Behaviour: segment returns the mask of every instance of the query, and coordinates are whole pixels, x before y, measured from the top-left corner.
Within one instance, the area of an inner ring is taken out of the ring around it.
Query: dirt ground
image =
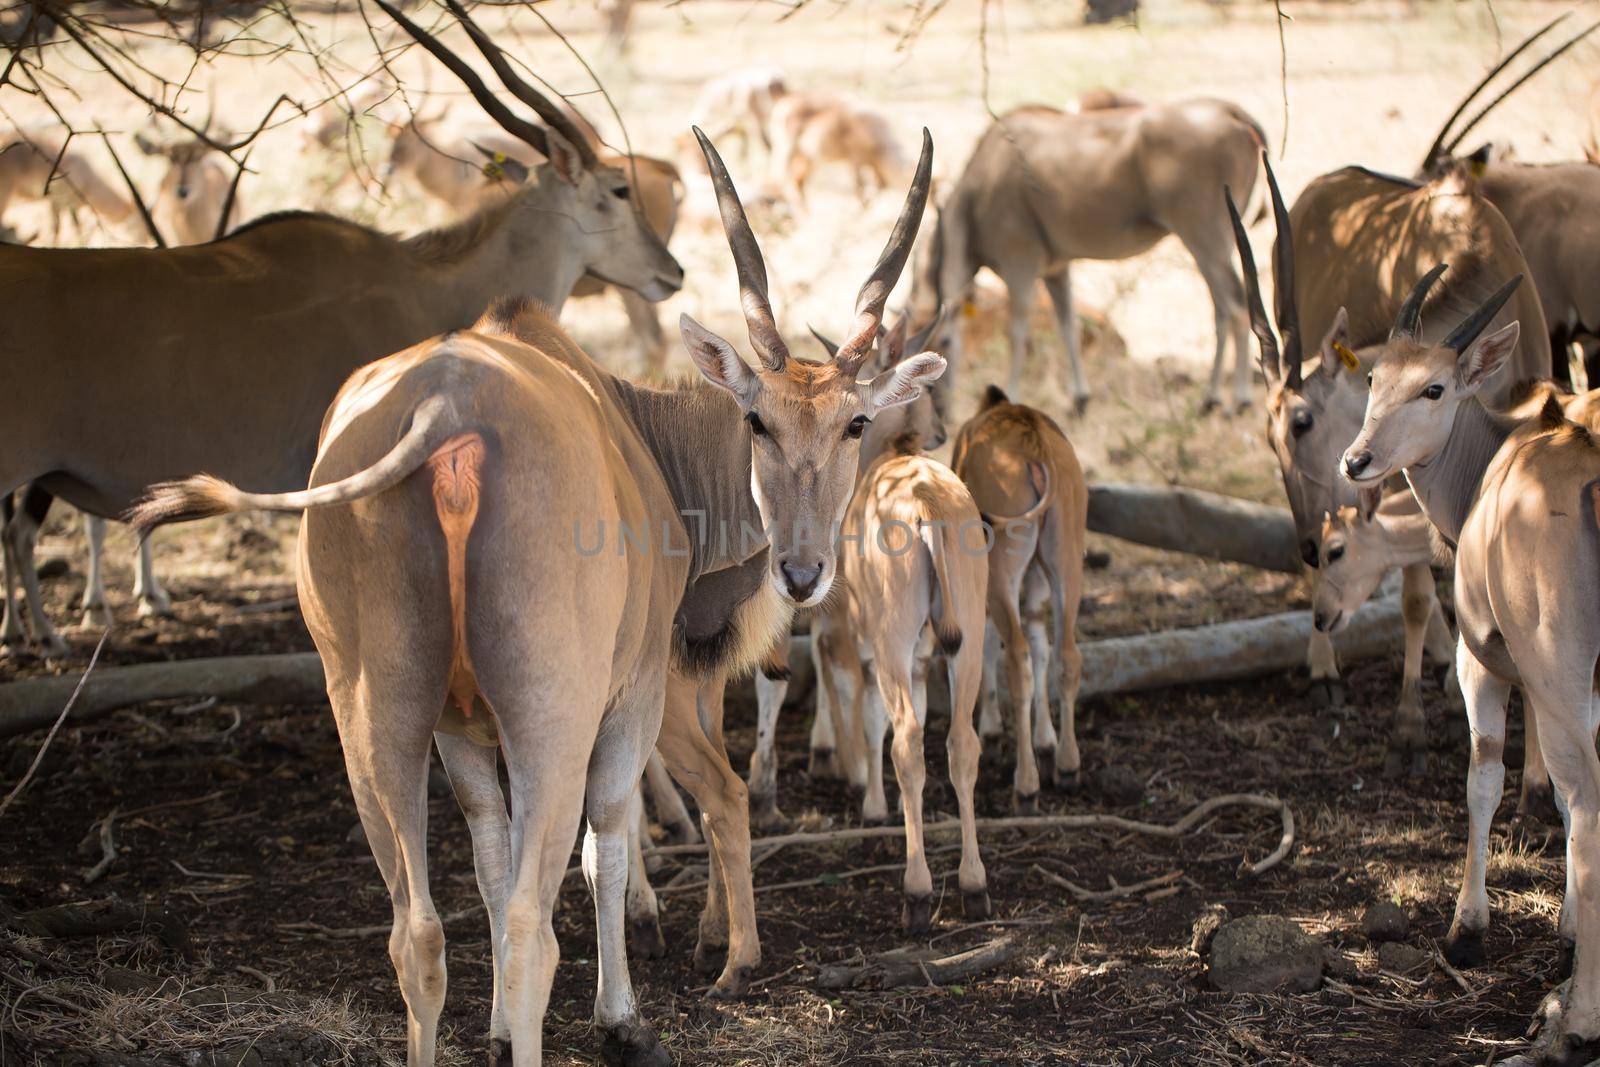
[[[898,842],[780,849],[755,871],[765,960],[749,997],[713,1004],[691,958],[703,877],[670,861],[658,872],[668,956],[633,965],[642,1011],[681,1064],[1478,1064],[1510,1054],[1554,975],[1563,849],[1545,824],[1497,825],[1490,867],[1490,964],[1457,980],[1437,967],[1410,976],[1383,972],[1358,927],[1368,905],[1394,899],[1413,916],[1412,944],[1429,951],[1448,926],[1464,842],[1465,727],[1430,687],[1431,775],[1415,781],[1382,778],[1383,739],[1398,692],[1399,653],[1350,670],[1345,709],[1315,707],[1298,675],[1088,700],[1079,713],[1088,785],[1080,796],[1043,796],[1049,812],[1110,812],[1167,823],[1206,797],[1245,790],[1281,796],[1295,813],[1299,843],[1288,860],[1258,880],[1237,871],[1274,847],[1278,826],[1262,813],[1226,814],[1176,842],[1108,832],[992,833],[983,842],[996,921],[966,924],[955,892],[939,900],[933,944],[952,951],[1010,933],[1024,950],[998,971],[951,988],[819,993],[815,968],[901,946]],[[404,1059],[403,1009],[386,952],[387,898],[365,846],[348,837],[356,820],[327,708],[188,704],[134,707],[55,738],[32,784],[0,822],[0,905],[16,910],[111,897],[161,907],[187,930],[189,954],[149,932],[57,941],[0,937],[0,1064],[398,1063]],[[1080,28],[1076,4],[950,2],[914,33],[909,8],[814,1],[780,22],[783,6],[718,2],[645,7],[630,58],[599,67],[641,147],[666,155],[703,78],[705,50],[781,64],[801,83],[868,98],[905,131],[933,127],[942,174],[953,175],[986,120],[983,84],[995,109],[1108,85],[1152,98],[1204,93],[1237,100],[1265,123],[1286,192],[1347,161],[1408,173],[1457,95],[1511,42],[1561,9],[1546,3],[1290,3],[1287,154],[1271,6],[1151,2],[1140,26]],[[1100,315],[1087,356],[1097,404],[1068,426],[1093,480],[1180,483],[1276,503],[1282,495],[1259,417],[1195,416],[1212,346],[1206,292],[1182,249],[1169,242],[1126,263],[1082,265],[1078,299]],[[175,618],[141,623],[128,602],[132,538],[113,531],[107,566],[118,619],[103,664],[309,649],[287,565],[294,521],[240,516],[158,534],[156,562],[176,601]],[[1297,579],[1105,542],[1112,566],[1090,575],[1080,633],[1086,640],[1305,607]],[[840,324],[897,205],[892,194],[859,208],[841,175],[826,175],[810,215],[758,219],[785,328]],[[450,797],[435,791],[429,833],[435,902],[448,921],[450,982],[440,1062],[480,1061],[489,1006],[489,949],[464,826]],[[1293,918],[1333,950],[1323,989],[1295,997],[1212,993],[1189,943],[1192,920],[1214,905]],[[1531,83],[1483,128],[1529,159],[1574,158],[1585,131],[1593,47]],[[571,880],[557,921],[563,956],[546,1025],[546,1052],[556,1064],[597,1062],[589,1021],[595,975],[592,912],[580,879]],[[721,236],[689,219],[673,246],[690,273],[685,291],[661,308],[666,322],[683,309],[739,337],[735,293]],[[805,776],[808,706],[790,710],[780,732],[780,804],[800,826],[852,824],[843,792]],[[246,188],[252,212],[297,205],[337,176],[338,160],[304,158],[286,127]],[[276,63],[218,68],[212,87],[224,110],[250,116],[308,76],[289,56]],[[51,618],[66,622],[84,585],[78,521],[59,507],[40,552],[67,569],[44,583]],[[610,298],[573,303],[566,318],[589,349],[623,370],[631,367],[621,311]],[[443,219],[403,194],[375,200],[346,187],[326,197],[339,210],[400,230]],[[1041,315],[1024,398],[1061,413],[1060,344]],[[16,651],[0,662],[0,680],[81,671],[99,633],[69,631],[70,656],[47,662]],[[1078,904],[1039,871],[1096,888],[1180,872],[1160,889],[1113,902]],[[598,17],[588,1],[544,5],[581,51],[598,54]],[[979,813],[1009,814],[1010,752],[985,757]],[[928,730],[928,820],[952,813],[938,720]],[[580,78],[538,27],[517,23],[528,53],[565,88]],[[40,733],[0,742],[0,793],[17,783],[44,739]],[[735,765],[745,766],[754,734],[749,696],[741,691],[729,727]],[[106,123],[141,121],[114,91],[85,85],[84,99]],[[1005,365],[992,332],[976,355],[967,400]],[[117,859],[92,885],[99,821],[114,811]],[[1132,772],[1143,799],[1120,804],[1102,787],[1105,768]],[[930,861],[941,889],[954,889],[952,841],[936,839]],[[347,22],[337,53],[353,66],[364,42]],[[1514,739],[1505,792],[1514,798],[1520,758]],[[740,183],[759,185],[757,164],[735,165]],[[29,105],[8,94],[0,105],[26,118]]]

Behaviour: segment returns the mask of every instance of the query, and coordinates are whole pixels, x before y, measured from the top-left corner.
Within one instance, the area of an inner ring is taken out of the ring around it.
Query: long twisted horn
[[[385,0],[374,0],[375,4],[463,82],[480,106],[505,130],[531,146],[547,158],[551,156],[551,148],[545,129],[518,116],[507,108],[493,93],[474,70],[452,51]]]
[[[1298,388],[1302,381],[1302,340],[1295,297],[1293,238],[1289,216],[1267,154],[1264,150],[1262,157],[1274,212],[1276,230],[1274,258],[1274,278],[1277,327],[1283,343],[1283,374],[1289,387]]]
[[[876,266],[858,293],[855,324],[849,338],[834,356],[834,362],[842,371],[853,375],[858,370],[868,354],[881,321],[888,296],[898,279],[911,250],[929,194],[933,148],[931,133],[923,128],[921,154],[901,213]]]
[[[1438,279],[1448,268],[1448,264],[1440,263],[1417,281],[1401,306],[1389,336],[1391,341],[1403,338],[1417,341],[1419,336],[1421,311],[1427,296]]]
[[[1277,338],[1262,301],[1257,269],[1246,230],[1230,188],[1225,185],[1225,200],[1234,231],[1235,241],[1240,257],[1251,327],[1256,336],[1261,354],[1261,365],[1269,380],[1280,376],[1282,366]]]
[[[1523,280],[1524,275],[1519,273],[1504,284],[1465,319],[1443,340],[1442,345],[1459,353],[1463,351],[1478,337],[1508,300]]]
[[[1444,148],[1445,153],[1451,154],[1468,133],[1496,107],[1514,91],[1544,68],[1574,46],[1600,26],[1600,22],[1596,22],[1574,36],[1530,69],[1476,113],[1455,135]]]
[[[1527,38],[1488,72],[1465,96],[1440,129],[1423,160],[1423,170],[1428,169],[1440,155],[1449,153],[1445,143],[1453,125],[1487,84],[1521,54],[1568,16],[1570,11],[1559,15]],[[1460,140],[1459,136],[1452,145]]]
[[[592,168],[598,161],[590,137],[577,124],[568,112],[555,104],[537,89],[519,76],[506,59],[503,52],[476,23],[458,0],[445,0],[446,5],[464,27],[499,79],[516,97],[533,108],[543,121],[558,132],[572,144],[586,168]]]
[[[699,127],[692,127],[707,162],[717,198],[720,214],[734,260],[741,291],[741,300],[751,344],[764,367],[770,371],[782,371],[789,357],[788,349],[777,329],[767,289],[767,277],[763,258],[736,190],[721,157],[711,142]]]

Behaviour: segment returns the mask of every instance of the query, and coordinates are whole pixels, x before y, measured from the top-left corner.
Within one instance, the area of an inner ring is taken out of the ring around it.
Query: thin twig
[[[102,634],[91,657],[90,661],[73,692],[55,721],[24,776],[0,803],[0,818],[33,779],[45,755],[56,735],[72,709],[97,663],[101,653],[113,629],[109,626]]]
[[[1089,890],[1034,863],[1030,869],[1046,881],[1067,891],[1080,901],[1097,902],[1132,897],[1149,890],[1168,886],[1182,877],[1182,872],[1177,870],[1133,884],[1121,885],[1112,877],[1108,876],[1109,888],[1105,890]],[[1173,886],[1174,891],[1180,887]]]
[[[1289,17],[1283,12],[1281,0],[1274,0],[1275,15],[1280,49],[1280,89],[1282,100],[1283,126],[1283,135],[1280,144],[1280,161],[1286,158],[1287,143],[1289,138],[1290,108],[1287,90],[1287,56],[1284,23]]]
[[[118,854],[114,833],[114,823],[119,811],[114,807],[111,812],[100,821],[99,838],[102,854],[100,860],[84,874],[83,879],[85,885],[91,884],[99,879],[111,866]]]

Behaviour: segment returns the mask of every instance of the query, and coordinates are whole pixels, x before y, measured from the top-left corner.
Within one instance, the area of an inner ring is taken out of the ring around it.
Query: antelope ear
[[[1358,510],[1364,522],[1371,522],[1381,502],[1382,492],[1381,487],[1362,488],[1358,489]]]
[[[1340,306],[1319,347],[1321,372],[1332,378],[1340,369],[1359,374],[1360,364],[1350,344],[1350,333],[1348,313],[1345,307]]]
[[[558,177],[569,184],[576,185],[583,170],[582,160],[577,151],[562,135],[546,126],[545,130],[550,163]]]
[[[680,316],[680,330],[686,349],[703,376],[711,383],[731,392],[744,410],[748,410],[759,388],[759,378],[726,340],[704,327],[686,313]]]
[[[473,141],[471,145],[486,158],[481,169],[485,176],[494,181],[506,180],[514,184],[525,183],[531,171],[524,163],[499,151],[493,150]]]
[[[149,137],[142,130],[134,133],[134,141],[143,154],[150,155],[161,155],[164,147]]]
[[[1477,340],[1458,359],[1458,374],[1464,388],[1469,393],[1475,392],[1504,365],[1515,348],[1520,335],[1520,322],[1513,321],[1501,329]]]
[[[861,386],[863,403],[869,416],[887,408],[911,402],[921,396],[923,390],[943,374],[947,366],[946,360],[935,352],[924,352],[904,360],[874,377],[870,382]]]

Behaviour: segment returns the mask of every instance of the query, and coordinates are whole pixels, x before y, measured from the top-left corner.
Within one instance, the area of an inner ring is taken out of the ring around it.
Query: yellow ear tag
[[[1348,347],[1337,341],[1332,343],[1332,347],[1348,371],[1355,372],[1359,371],[1360,365],[1356,355]]]
[[[971,300],[966,300],[962,306],[962,315],[966,318],[975,318],[979,312],[976,303]]]
[[[482,172],[492,180],[501,180],[507,177],[503,167],[508,157],[503,152],[495,152],[491,158],[482,165]]]

